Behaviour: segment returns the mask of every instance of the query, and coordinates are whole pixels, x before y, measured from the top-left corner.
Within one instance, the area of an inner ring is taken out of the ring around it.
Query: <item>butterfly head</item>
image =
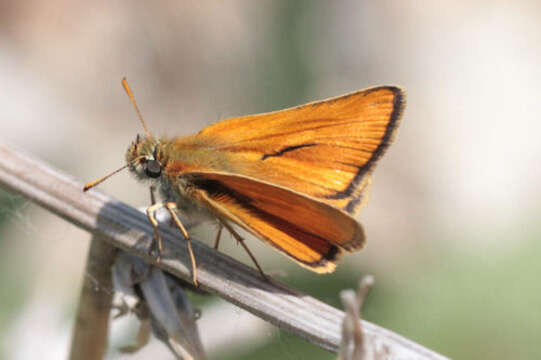
[[[161,175],[163,166],[160,162],[161,156],[159,143],[159,140],[151,136],[144,137],[139,135],[136,138],[128,148],[126,155],[126,160],[129,170],[142,180],[149,179],[158,179]]]

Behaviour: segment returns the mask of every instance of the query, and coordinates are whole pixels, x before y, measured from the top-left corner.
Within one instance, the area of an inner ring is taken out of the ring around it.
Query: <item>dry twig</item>
[[[99,236],[116,247],[138,256],[180,278],[191,281],[191,268],[186,243],[180,240],[176,232],[164,227],[160,229],[164,242],[164,256],[160,264],[156,264],[155,259],[149,256],[147,250],[151,243],[152,229],[145,216],[136,210],[95,190],[85,194],[81,191],[83,184],[59,172],[40,162],[0,144],[0,184],[10,190],[21,194],[76,225]],[[198,279],[203,290],[216,294],[246,310],[276,325],[328,350],[336,352],[340,341],[343,312],[295,290],[275,280],[263,282],[258,272],[207,246],[198,241],[193,241],[193,249],[198,261]],[[365,341],[377,341],[389,349],[390,358],[411,359],[446,359],[440,355],[390,331],[363,321],[363,337]]]

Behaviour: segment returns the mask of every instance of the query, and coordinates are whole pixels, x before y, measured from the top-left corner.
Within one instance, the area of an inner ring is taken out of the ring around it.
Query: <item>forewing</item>
[[[370,183],[370,174],[376,163],[391,143],[405,104],[405,95],[399,87],[383,86],[360,91],[347,95],[276,112],[240,117],[222,121],[206,128],[188,140],[199,149],[205,147],[214,154],[209,157],[211,164],[197,163],[196,169],[214,170],[240,174],[291,189],[337,207],[351,214],[356,214],[364,200]]]

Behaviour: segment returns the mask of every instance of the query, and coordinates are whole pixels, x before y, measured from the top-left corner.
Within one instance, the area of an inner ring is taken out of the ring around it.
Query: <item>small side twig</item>
[[[342,340],[340,345],[339,360],[362,360],[377,359],[374,355],[379,350],[374,344],[370,344],[364,340],[362,331],[361,312],[362,307],[367,294],[375,282],[374,277],[370,275],[366,275],[360,279],[357,291],[349,290],[343,290],[340,294],[341,299],[346,312],[343,322],[342,331]]]
[[[136,210],[97,191],[89,191],[86,195],[81,191],[83,184],[34,159],[12,150],[0,142],[0,185],[23,195],[81,228],[100,236],[109,243],[160,267],[174,276],[191,281],[191,265],[185,241],[180,241],[177,233],[164,227],[160,229],[164,244],[164,257],[159,264],[147,253],[153,232],[145,216]],[[270,282],[263,281],[258,272],[211,248],[193,238],[193,249],[198,262],[198,280],[202,289],[215,294],[280,327],[328,350],[336,352],[340,343],[343,312],[274,280]],[[365,340],[375,339],[389,349],[391,357],[406,359],[444,359],[446,358],[401,336],[371,323],[363,321],[363,336]]]
[[[107,348],[108,328],[113,293],[112,288],[112,273],[111,269],[115,256],[116,248],[109,243],[102,240],[98,236],[93,236],[88,254],[84,280],[79,301],[73,333],[69,359],[76,360],[84,360],[103,359]]]

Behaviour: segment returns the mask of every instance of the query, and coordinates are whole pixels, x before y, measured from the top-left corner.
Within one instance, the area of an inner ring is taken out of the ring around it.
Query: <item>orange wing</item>
[[[377,161],[383,154],[392,141],[405,105],[405,94],[399,87],[383,86],[368,89],[335,98],[312,103],[289,109],[263,114],[240,117],[219,122],[202,130],[198,135],[173,140],[172,146],[184,157],[175,163],[179,168],[166,170],[171,174],[187,174],[193,171],[216,171],[233,174],[238,174],[293,190],[341,209],[353,215],[357,213],[365,199],[370,182],[370,175]]]
[[[361,225],[345,212],[287,189],[241,176],[213,172],[215,173],[190,173],[190,181],[198,190],[193,195],[204,203],[220,217],[234,222],[280,251],[289,256],[302,265],[314,271],[322,273],[333,272],[337,258],[341,252],[359,250],[364,244],[365,237]]]

